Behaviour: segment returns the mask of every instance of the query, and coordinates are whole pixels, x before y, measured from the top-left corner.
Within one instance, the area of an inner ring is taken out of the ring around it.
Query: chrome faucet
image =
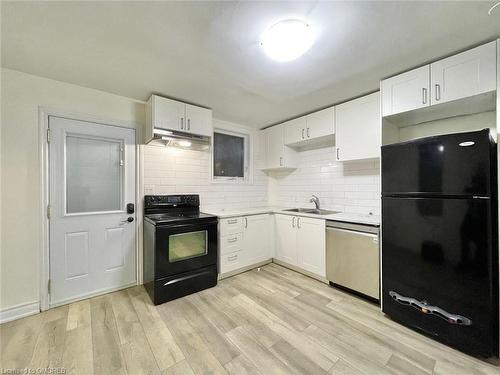
[[[320,208],[320,202],[318,197],[314,195],[312,195],[312,199],[311,197],[310,202],[315,204],[317,210],[321,209]]]

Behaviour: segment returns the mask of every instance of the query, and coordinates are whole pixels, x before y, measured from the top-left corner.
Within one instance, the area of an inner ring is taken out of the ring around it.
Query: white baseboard
[[[231,271],[221,274],[219,274],[218,279],[221,280],[250,270],[253,269],[263,266],[272,262],[272,258],[269,259],[265,261],[263,261],[247,266]]]
[[[36,302],[24,303],[0,310],[0,323],[4,323],[24,317],[36,314],[40,312],[40,304],[37,300]]]

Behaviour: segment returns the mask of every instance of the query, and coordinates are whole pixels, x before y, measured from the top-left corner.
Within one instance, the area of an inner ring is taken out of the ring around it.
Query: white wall
[[[126,126],[139,125],[137,131],[138,139],[142,140],[142,126],[144,122],[144,103],[139,101],[99,91],[2,68],[1,74],[1,198],[0,289],[0,311],[19,306],[35,304],[39,302],[41,240],[40,215],[41,205],[40,166],[38,140],[39,134],[39,107],[70,113],[79,113],[87,116],[121,122]],[[183,193],[200,193],[204,208],[221,207],[236,208],[267,205],[267,176],[254,168],[253,183],[244,185],[211,184],[209,177],[209,153],[145,146],[140,147],[145,159],[144,180],[148,193],[160,194]],[[215,120],[215,126],[245,129],[251,133],[256,131],[236,125]],[[258,159],[258,150],[254,149],[254,160]]]
[[[335,162],[335,151],[334,146],[320,149],[300,152],[298,156],[298,168],[290,172],[273,172],[273,178],[269,180],[269,202],[273,205],[295,207],[314,207],[309,201],[312,194],[317,195],[323,208],[355,213],[366,213],[380,214],[380,169],[378,160],[368,160],[348,162]]]
[[[144,104],[138,101],[99,91],[2,68],[1,95],[1,199],[1,221],[0,304],[0,309],[31,303],[39,302],[39,277],[41,246],[39,217],[41,188],[39,183],[40,171],[38,140],[39,106],[53,108],[58,110],[85,114],[112,120],[124,121],[124,125],[133,123],[144,124]]]
[[[467,132],[477,130],[481,130],[486,128],[490,128],[493,135],[496,135],[496,111],[490,111],[469,115],[459,116],[431,121],[413,126],[404,127],[399,129],[399,141],[405,141],[418,138],[445,134],[461,132]]]
[[[144,194],[199,194],[201,203],[202,209],[221,208],[231,209],[264,206],[268,204],[267,183],[267,176],[261,171],[256,169],[256,165],[260,154],[257,148],[256,135],[256,130],[242,127],[241,125],[229,123],[214,119],[214,128],[221,128],[238,132],[249,132],[251,138],[250,142],[253,150],[253,180],[249,183],[238,184],[232,183],[211,183],[210,168],[211,155],[209,151],[194,151],[154,146],[143,146],[144,159]]]

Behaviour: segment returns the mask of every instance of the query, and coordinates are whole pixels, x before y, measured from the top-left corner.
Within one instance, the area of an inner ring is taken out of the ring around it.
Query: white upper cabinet
[[[146,104],[146,126],[145,133],[147,142],[152,141],[154,134],[154,129],[158,129],[172,131],[179,131],[204,136],[212,136],[213,131],[212,120],[212,110],[188,104],[178,101],[162,97],[156,95],[152,95]]]
[[[335,132],[334,107],[330,107],[310,114],[306,116],[306,129],[305,134],[308,139],[314,139],[326,136],[332,136]]]
[[[381,135],[380,104],[380,91],[339,105],[335,109],[336,139],[336,157],[337,161],[344,161],[375,158],[380,157]]]
[[[431,64],[431,105],[442,103],[496,90],[496,41],[478,47],[436,62]]]
[[[186,118],[186,126],[185,131],[198,135],[211,136],[213,131],[212,126],[212,110],[188,104],[186,104],[185,116]]]
[[[284,169],[292,169],[297,167],[297,161],[296,152],[292,149],[285,145],[285,134],[284,124],[273,126],[262,131],[265,137],[266,149],[266,161],[261,165],[261,169],[273,170]]]
[[[307,128],[306,116],[288,121],[283,124],[285,131],[285,144],[288,145],[295,144],[301,142],[306,139],[306,126]]]
[[[284,143],[284,129],[282,125],[278,125],[267,129],[265,131],[267,135],[267,159],[266,168],[271,169],[284,167],[284,157],[283,153]]]
[[[399,113],[426,107],[430,105],[429,91],[430,69],[430,65],[424,66],[382,81],[381,85],[383,105],[382,103],[383,116],[387,116]]]
[[[382,81],[381,85],[382,95],[382,116],[388,116],[433,105],[470,97],[496,90],[497,43],[495,41],[461,53]]]
[[[156,96],[152,96],[152,106],[154,122],[154,127],[157,128],[164,129],[181,130],[181,124],[183,124],[185,113],[185,104],[181,102],[176,101],[169,99]]]
[[[333,145],[334,141],[335,124],[334,113],[334,106],[323,110],[306,115],[286,122],[282,124],[285,129],[285,145],[300,147],[312,145],[319,147]]]

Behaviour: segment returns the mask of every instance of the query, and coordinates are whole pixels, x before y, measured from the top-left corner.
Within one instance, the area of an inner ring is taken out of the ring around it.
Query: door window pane
[[[207,230],[203,231],[200,231],[176,234],[169,236],[169,261],[170,263],[207,254]]]
[[[67,135],[66,140],[66,210],[67,214],[77,213],[121,210],[121,189],[122,185],[121,170],[121,142],[108,140],[87,138]]]

